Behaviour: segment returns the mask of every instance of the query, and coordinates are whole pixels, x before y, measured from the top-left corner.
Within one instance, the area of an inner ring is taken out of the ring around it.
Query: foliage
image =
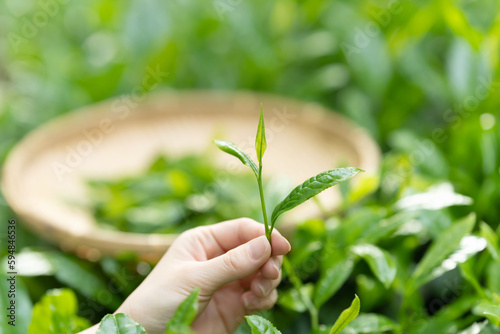
[[[198,298],[200,289],[196,287],[190,294],[178,307],[173,317],[167,322],[166,327],[165,334],[189,334],[194,333],[190,328],[191,325],[197,313],[198,307]],[[106,315],[102,320],[97,334],[146,334],[146,330],[139,324],[125,314],[119,313],[115,315],[111,314]]]
[[[250,315],[252,316],[247,316],[245,317],[247,322],[251,329],[251,333],[254,334],[281,334],[281,332],[273,326],[274,325],[267,320],[259,316],[255,315]]]
[[[258,1],[124,1],[94,0],[78,3],[60,1],[45,26],[30,30],[34,15],[44,10],[37,1],[0,1],[0,24],[4,33],[0,38],[0,157],[2,163],[13,145],[33,128],[58,115],[111,97],[131,97],[139,90],[146,95],[156,89],[240,89],[274,93],[322,104],[343,114],[372,133],[385,153],[379,176],[366,177],[357,185],[343,188],[343,205],[335,211],[302,223],[292,238],[291,264],[304,284],[298,292],[287,278],[280,288],[280,302],[269,317],[283,333],[305,333],[310,328],[307,308],[297,296],[306,294],[322,311],[318,316],[324,324],[341,312],[339,305],[348,305],[354,291],[363,302],[360,315],[342,331],[346,333],[498,333],[494,325],[500,291],[499,237],[500,203],[499,62],[499,3],[493,0],[475,1],[431,1],[323,0],[304,2],[292,0]],[[15,330],[22,334],[28,328],[31,300],[37,303],[48,289],[67,285],[76,291],[83,315],[94,323],[113,309],[103,294],[94,294],[70,271],[43,270],[43,254],[60,251],[24,228],[19,217],[17,248],[38,261],[18,276],[19,306],[24,305]],[[65,255],[76,266],[93,275],[95,281],[110,283],[104,290],[122,301],[140,282],[152,267],[128,253],[116,259],[105,258],[92,262]],[[445,246],[446,258],[429,256],[430,247],[438,250],[446,232],[470,213],[475,213],[474,227],[462,222],[455,232],[466,236]],[[118,199],[110,220],[122,217],[118,226],[133,229],[125,213],[129,209],[118,185],[108,185]],[[228,193],[230,198],[248,190],[247,196],[254,194],[252,179],[245,185],[235,185]],[[15,215],[0,196],[0,225]],[[151,72],[169,73],[157,80],[158,85],[142,85],[145,78]],[[233,218],[249,208],[235,207],[235,211],[214,214],[216,219]],[[258,197],[251,200],[257,207],[251,216],[258,218]],[[423,258],[430,272],[418,269]],[[393,263],[397,271],[391,283]],[[158,198],[143,199],[154,203]]]
[[[196,288],[179,306],[174,315],[167,323],[165,334],[188,334],[195,333],[189,328],[196,315],[198,307],[198,297],[200,289]],[[99,327],[98,334],[145,334],[146,332],[141,326],[124,314],[119,313],[115,315],[108,314],[104,317]],[[359,312],[360,304],[359,298],[356,296],[351,306],[342,313],[333,326],[329,334],[337,334],[351,322],[355,319]],[[275,328],[271,322],[257,315],[245,316],[252,333],[253,334],[282,334],[279,330]]]
[[[344,203],[334,212],[325,212],[323,216],[299,224],[291,239],[293,251],[284,262],[284,281],[280,288],[280,298],[274,312],[266,316],[284,333],[323,333],[329,330],[320,323],[330,324],[332,315],[341,314],[339,306],[346,302],[349,292],[354,290],[364,301],[360,315],[342,330],[346,333],[434,333],[438,327],[450,331],[465,331],[469,328],[480,328],[485,333],[497,331],[494,326],[498,323],[498,304],[500,289],[498,285],[498,232],[484,223],[477,224],[477,217],[473,215],[460,216],[470,204],[447,200],[461,197],[448,186],[430,186],[423,176],[415,174],[401,193],[384,200],[391,169],[380,174],[381,180],[379,188],[360,190],[364,185],[350,186],[344,194]],[[92,266],[79,259],[53,251],[25,249],[19,254],[23,263],[40,265],[19,273],[25,278],[52,275],[61,282],[71,286],[85,297],[104,302],[77,277],[93,281],[97,291],[107,290],[99,281],[111,278],[119,270],[129,267],[126,263],[107,258]],[[122,298],[137,285],[139,279],[122,283]],[[442,204],[436,202],[439,197],[447,199]],[[127,274],[132,277],[138,273],[133,270]],[[118,274],[115,284],[124,279]],[[351,200],[353,194],[359,197],[356,201]],[[117,306],[108,305],[110,310]],[[304,317],[305,311],[310,317]]]
[[[72,334],[90,327],[90,323],[84,318],[77,316],[78,306],[75,294],[69,289],[57,289],[50,291],[38,302],[34,306],[32,319],[28,333],[31,334],[65,334],[63,333]]]
[[[176,311],[173,317],[168,321],[166,330],[165,334],[187,334],[192,332],[189,328],[194,320],[198,310],[198,298],[200,290],[201,289],[197,288],[190,293],[190,294],[180,305]]]
[[[485,289],[477,278],[494,274],[476,271],[489,265],[499,267],[492,255],[486,253],[487,240],[471,233],[477,219],[472,214],[453,222],[451,207],[434,210],[424,209],[390,212],[387,208],[370,203],[369,195],[363,201],[363,208],[350,205],[340,220],[335,216],[323,221],[309,220],[299,227],[292,241],[293,248],[290,258],[290,266],[305,284],[300,286],[293,282],[296,278],[290,277],[290,284],[284,283],[278,304],[284,309],[276,312],[275,318],[287,323],[287,333],[300,333],[304,320],[299,314],[308,309],[287,296],[305,294],[311,296],[314,305],[336,310],[338,302],[353,285],[362,300],[366,300],[360,315],[361,319],[369,319],[374,315],[366,312],[380,311],[398,321],[381,318],[379,328],[375,328],[378,321],[370,320],[367,329],[346,327],[345,333],[377,333],[387,331],[398,333],[434,333],[441,326],[452,332],[462,330],[485,317],[490,320],[491,325],[484,325],[484,331],[491,330],[498,312],[491,306],[498,302],[498,291],[495,284],[489,286],[495,290]],[[319,312],[320,322],[325,322],[326,312]],[[306,244],[317,243],[307,252]],[[472,312],[474,316],[462,318],[467,312]],[[480,259],[484,261],[480,268],[477,264]],[[365,259],[366,265],[362,264],[359,259]],[[392,203],[398,203],[402,199],[397,199]]]
[[[352,303],[350,307],[342,312],[330,331],[329,334],[338,334],[351,322],[358,316],[360,309],[360,301],[358,297],[356,296]]]
[[[339,168],[323,172],[305,181],[300,185],[293,189],[287,197],[277,205],[273,211],[271,219],[271,227],[273,227],[278,217],[282,214],[292,209],[330,187],[331,187],[345,181],[354,176],[363,170],[357,168],[349,167],[347,168]]]
[[[146,330],[139,324],[126,315],[122,313],[116,314],[108,314],[102,319],[98,329],[97,334],[147,334]]]

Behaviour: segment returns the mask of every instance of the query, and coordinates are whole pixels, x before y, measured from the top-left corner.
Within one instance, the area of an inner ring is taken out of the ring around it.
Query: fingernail
[[[263,296],[266,296],[266,291],[264,287],[259,283],[258,282],[258,287],[259,287],[263,294]]]
[[[291,249],[291,245],[289,241],[285,238],[284,239],[288,245],[288,251],[289,253]]]
[[[245,296],[244,295],[243,300],[245,307],[246,308],[248,309],[250,304],[250,301],[249,301],[247,296]]]
[[[274,229],[273,232],[273,234],[277,234],[278,235],[285,240],[288,245],[288,253],[291,249],[291,245],[289,241],[284,237],[283,236],[278,230]]]
[[[262,236],[250,241],[249,245],[250,251],[250,255],[252,259],[257,260],[261,258],[270,248],[270,245],[266,237],[267,236]]]
[[[280,263],[278,262],[281,262],[277,259],[273,259],[272,264],[273,262],[273,265],[276,269],[279,273],[280,269]]]

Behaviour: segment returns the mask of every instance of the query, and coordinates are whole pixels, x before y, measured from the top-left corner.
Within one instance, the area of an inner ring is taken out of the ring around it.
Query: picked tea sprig
[[[294,208],[327,189],[351,178],[360,172],[365,172],[362,169],[350,167],[333,169],[321,173],[309,179],[291,191],[289,195],[276,206],[272,212],[270,225],[267,215],[262,182],[262,172],[263,164],[262,159],[267,147],[263,111],[262,103],[255,143],[256,155],[257,153],[258,167],[249,156],[234,144],[228,141],[216,140],[214,142],[221,150],[239,159],[245,165],[251,168],[257,180],[260,196],[266,235],[269,241],[271,241],[271,235],[278,217],[282,214]]]

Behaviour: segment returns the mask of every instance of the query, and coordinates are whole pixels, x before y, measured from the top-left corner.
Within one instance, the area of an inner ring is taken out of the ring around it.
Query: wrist
[[[177,305],[168,303],[166,305],[164,301],[171,301],[172,299],[170,295],[164,291],[146,286],[141,285],[132,293],[114,313],[124,313],[136,322],[143,326],[148,334],[163,334],[165,331],[167,321],[172,317]]]
[[[122,303],[114,313],[114,314],[121,313],[125,314],[136,322],[144,327],[149,334],[150,332],[148,320],[149,321],[146,313],[147,307],[144,307],[140,299],[140,293],[138,294],[138,290],[136,290]]]

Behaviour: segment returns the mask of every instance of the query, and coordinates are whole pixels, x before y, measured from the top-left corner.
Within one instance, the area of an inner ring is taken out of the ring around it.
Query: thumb
[[[246,277],[258,271],[271,256],[271,246],[265,235],[252,240],[229,251],[222,255],[208,261],[204,262],[204,271],[208,279],[208,283],[215,291],[224,285],[236,280]]]

